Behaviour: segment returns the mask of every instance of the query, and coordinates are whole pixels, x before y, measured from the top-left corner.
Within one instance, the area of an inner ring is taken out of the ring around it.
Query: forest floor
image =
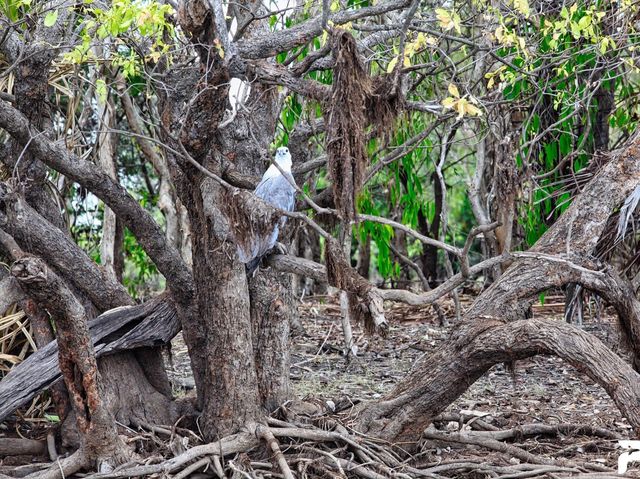
[[[412,457],[411,465],[434,473],[423,477],[464,478],[574,477],[572,471],[582,470],[581,478],[610,478],[622,451],[618,446],[618,439],[630,439],[631,428],[604,389],[558,358],[539,356],[515,363],[515,372],[501,364],[494,367],[443,412],[435,423],[436,430],[445,440],[425,441],[422,449]],[[412,307],[398,304],[388,305],[387,316],[391,326],[387,338],[366,336],[359,325],[353,325],[358,357],[344,357],[339,305],[334,295],[308,298],[301,302],[298,309],[303,330],[292,338],[291,378],[296,399],[286,406],[297,413],[332,417],[331,407],[380,398],[397,384],[420,358],[438,348],[450,335],[456,324],[453,303],[445,302],[440,305],[451,325],[441,327],[433,307]],[[506,431],[528,425],[573,427],[567,425],[589,426],[592,430],[578,434],[574,431],[548,435],[522,433],[523,429],[515,429],[515,435],[505,441],[494,441],[494,446],[463,444],[452,439],[459,433],[479,432],[490,436],[491,431]],[[169,373],[177,395],[193,395],[194,383],[184,342],[179,334],[173,341],[168,361]],[[19,436],[42,439],[52,425],[41,413],[50,408],[50,401],[18,413],[21,418],[9,431],[6,424],[0,424],[0,435]],[[607,310],[595,314],[594,308],[587,308],[584,328],[620,354],[615,314]],[[563,321],[563,297],[547,297],[544,305],[538,304],[532,308],[533,316]],[[0,462],[6,466],[29,463],[34,459],[14,457]],[[640,463],[634,463],[625,477],[640,477]],[[462,296],[462,307],[468,307],[472,300],[471,296]],[[346,413],[332,416],[339,419],[346,417]],[[506,444],[514,450],[500,450]],[[537,460],[533,467],[527,457]]]
[[[353,329],[359,356],[347,361],[344,355],[339,306],[334,296],[306,298],[298,307],[304,331],[293,338],[291,380],[297,397],[325,409],[327,403],[342,404],[346,401],[357,402],[379,398],[391,389],[411,368],[420,357],[433,351],[448,337],[455,324],[454,306],[448,302],[441,305],[451,325],[442,327],[432,307],[412,307],[404,305],[391,305],[386,313],[391,327],[387,338],[366,336],[357,324]],[[468,431],[471,423],[478,420],[497,429],[504,430],[528,424],[548,425],[575,424],[603,428],[623,439],[630,439],[631,428],[605,391],[586,376],[556,357],[539,356],[516,363],[514,373],[501,364],[491,369],[441,415],[443,421],[436,424],[443,432]],[[606,466],[615,469],[621,452],[616,439],[576,434],[549,436],[538,435],[517,438],[510,443],[540,457]],[[426,448],[419,462],[426,464],[491,461],[495,464],[517,464],[519,459],[481,447],[448,443],[435,448]],[[615,314],[607,310],[595,314],[594,309],[585,307],[584,329],[594,334],[612,349],[620,352]],[[562,321],[564,308],[563,297],[546,297],[545,305],[537,304],[532,308],[533,316]],[[174,348],[174,378],[177,383],[189,386],[191,382],[184,349],[179,340]],[[630,466],[628,477],[640,477],[640,463]],[[476,476],[462,473],[448,477],[489,477],[484,475]],[[471,298],[463,298],[463,306],[470,304]]]

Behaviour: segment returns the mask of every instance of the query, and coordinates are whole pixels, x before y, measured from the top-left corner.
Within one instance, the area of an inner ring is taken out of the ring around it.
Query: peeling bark
[[[141,305],[117,308],[106,312],[89,321],[88,325],[92,343],[98,357],[132,349],[168,343],[180,330],[175,306],[170,297],[162,295]],[[41,348],[11,370],[0,383],[0,422],[16,409],[32,400],[34,396],[60,379],[60,370],[56,359],[58,352],[58,343],[54,341]],[[158,406],[153,404],[149,397],[138,396],[137,401],[128,400],[124,397],[119,398],[118,403],[128,401],[127,410],[146,411],[144,405],[157,410]],[[141,383],[133,372],[128,375],[126,383],[121,381],[121,388],[130,383],[133,377],[139,387]],[[154,422],[169,423],[175,416],[173,412],[167,419],[156,417]],[[137,414],[139,418],[152,419],[150,414]]]

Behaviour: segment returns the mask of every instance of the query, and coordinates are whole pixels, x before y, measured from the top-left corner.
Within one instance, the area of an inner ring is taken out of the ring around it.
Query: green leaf
[[[44,20],[44,26],[47,27],[52,27],[56,23],[58,16],[58,10],[54,10],[49,12],[48,12]]]
[[[107,87],[105,82],[104,79],[98,79],[96,82],[96,92],[101,103],[106,103],[107,97]]]

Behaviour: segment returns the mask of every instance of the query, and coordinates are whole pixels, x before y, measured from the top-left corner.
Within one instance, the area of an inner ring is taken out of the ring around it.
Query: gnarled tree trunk
[[[625,329],[637,342],[640,326],[636,299],[628,298],[634,306],[625,305],[623,289],[604,280],[603,274],[591,265],[583,266],[594,249],[611,213],[640,183],[640,138],[636,135],[635,139],[615,155],[585,187],[569,208],[528,253],[523,253],[488,290],[478,297],[454,333],[453,338],[433,354],[420,360],[409,375],[379,402],[366,405],[358,410],[357,425],[363,431],[394,441],[416,441],[432,419],[458,397],[493,365],[538,354],[554,354],[560,356],[599,383],[611,396],[632,425],[640,434],[640,375],[594,337],[569,325],[523,320],[526,311],[541,291],[572,282],[579,283],[598,292],[616,304]]]

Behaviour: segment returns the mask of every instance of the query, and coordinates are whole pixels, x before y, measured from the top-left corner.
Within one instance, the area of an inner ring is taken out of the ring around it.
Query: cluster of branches
[[[125,463],[132,457],[119,436],[95,357],[168,342],[182,326],[191,354],[207,440],[223,437],[249,423],[253,434],[204,445],[202,454],[222,457],[254,445],[256,434],[281,459],[275,429],[255,425],[258,397],[225,394],[264,373],[254,361],[248,301],[236,292],[255,295],[235,257],[234,243],[246,218],[257,230],[282,213],[248,193],[265,164],[271,135],[292,150],[300,203],[298,212],[288,213],[324,252],[307,256],[271,255],[268,266],[330,283],[344,291],[345,343],[350,350],[349,315],[363,315],[373,331],[385,331],[384,300],[430,305],[485,270],[493,284],[464,316],[453,340],[416,369],[380,402],[363,406],[356,414],[355,429],[391,441],[417,441],[432,419],[493,364],[544,352],[558,355],[581,368],[608,391],[634,428],[640,428],[638,373],[607,348],[571,326],[522,319],[538,293],[574,282],[597,292],[615,306],[630,344],[640,345],[640,307],[628,279],[600,263],[611,258],[613,244],[620,241],[638,201],[638,144],[634,138],[610,158],[594,154],[610,147],[609,118],[615,118],[614,139],[621,144],[635,127],[636,92],[627,73],[634,68],[636,6],[622,5],[603,12],[588,2],[554,10],[522,1],[490,8],[480,2],[446,9],[407,0],[388,0],[370,4],[313,3],[267,12],[261,2],[222,3],[191,0],[176,5],[120,3],[79,8],[66,2],[37,5],[19,1],[6,6],[0,29],[2,56],[0,118],[5,178],[0,189],[0,239],[5,255],[15,261],[4,287],[28,309],[48,313],[55,322],[58,343],[44,348],[0,382],[4,416],[62,375],[66,385],[57,402],[63,416],[72,408],[81,437],[80,450],[64,464],[64,475],[95,463]],[[330,441],[353,446],[361,461],[378,457],[382,473],[359,466],[354,471],[376,478],[400,459],[359,444],[341,431]],[[132,296],[155,269],[165,278],[167,294],[135,308]],[[100,240],[81,234],[90,221],[78,211],[88,192],[100,200],[102,219]],[[151,351],[138,381],[160,391],[169,387],[157,351]],[[418,277],[421,292],[370,281],[371,240],[377,244],[378,273],[398,283]],[[475,171],[468,179],[468,209],[454,207],[466,190],[450,185],[467,166]],[[55,337],[47,314],[31,314],[43,345]],[[49,362],[40,382],[16,395],[13,384]],[[629,197],[620,235],[607,235],[612,213]],[[346,459],[318,451],[329,469],[351,467]],[[301,430],[283,428],[277,434],[303,440]],[[214,385],[224,388],[217,399],[206,392]],[[355,249],[361,261],[357,272],[350,264]],[[520,209],[532,200],[537,207],[524,216]],[[161,410],[170,411],[173,401],[163,395]],[[474,226],[459,221],[470,208]],[[636,250],[624,272],[633,276]],[[122,368],[131,371],[136,360],[130,355]],[[292,474],[286,461],[279,463],[284,476]],[[186,459],[204,467],[195,451]],[[60,477],[56,467],[40,477]],[[243,86],[230,97],[230,83]],[[454,219],[465,235],[449,227]],[[537,243],[528,253],[513,251]],[[482,261],[470,260],[479,250]]]

